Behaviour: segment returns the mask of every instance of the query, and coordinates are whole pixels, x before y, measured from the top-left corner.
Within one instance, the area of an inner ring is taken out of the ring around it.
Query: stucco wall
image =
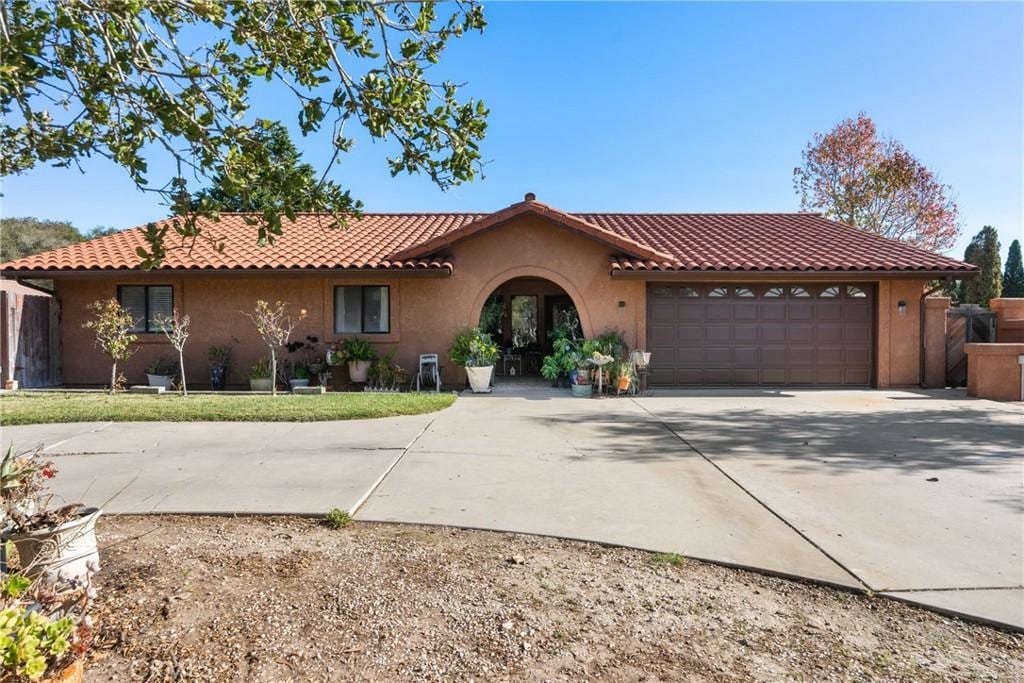
[[[927,283],[923,280],[880,280],[877,286],[877,348],[876,381],[878,388],[908,386],[917,386],[920,381],[920,302]],[[901,300],[907,306],[901,315],[898,307]]]
[[[333,334],[333,286],[345,284],[385,284],[391,287],[391,333],[387,335],[361,335],[384,353],[395,348],[397,362],[412,371],[420,353],[441,353],[447,382],[461,382],[464,374],[445,359],[453,335],[462,328],[475,325],[486,297],[505,280],[524,276],[548,278],[564,289],[579,308],[584,334],[591,335],[612,328],[620,329],[631,348],[645,338],[645,288],[642,282],[612,280],[608,275],[609,248],[536,217],[524,217],[452,246],[456,272],[449,278],[332,278],[310,275],[277,274],[257,277],[225,275],[164,277],[157,274],[119,276],[111,279],[91,277],[56,281],[56,294],[62,305],[65,358],[64,381],[70,385],[102,385],[109,377],[109,362],[93,345],[91,334],[81,326],[88,318],[87,304],[97,299],[115,297],[117,284],[173,284],[176,308],[192,317],[192,334],[186,348],[185,366],[195,386],[208,384],[207,349],[211,344],[235,344],[228,384],[246,385],[250,366],[266,354],[249,319],[241,313],[252,309],[257,299],[288,302],[294,312],[304,308],[308,313],[295,332],[296,339],[315,334],[323,342],[337,341],[344,336]],[[144,369],[154,358],[175,353],[160,334],[139,335],[138,351],[125,365],[124,373],[129,383],[145,382]]]
[[[996,298],[991,300],[990,307],[997,317],[997,343],[1024,343],[1024,298]]]
[[[925,301],[925,370],[924,385],[929,388],[940,388],[945,387],[946,375],[946,347],[947,313],[951,301],[950,297],[927,297]]]

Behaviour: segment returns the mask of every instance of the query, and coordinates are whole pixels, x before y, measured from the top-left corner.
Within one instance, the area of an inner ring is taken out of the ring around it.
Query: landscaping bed
[[[0,396],[0,424],[9,425],[44,423],[101,421],[318,421],[374,418],[420,414],[440,410],[451,405],[455,399],[454,394],[436,393],[330,393],[312,396],[281,395],[274,397],[267,395],[244,395],[196,394],[186,397],[178,395],[140,395],[122,394],[112,395],[96,392],[22,392]]]
[[[1012,680],[1019,676],[1024,655],[1024,637],[950,618],[881,598],[867,597],[679,558],[553,539],[477,531],[358,523],[336,530],[302,518],[105,517],[99,525],[103,567],[97,578],[99,593],[94,612],[99,628],[86,675],[97,680],[432,680],[583,679],[842,680],[876,678],[892,680]]]

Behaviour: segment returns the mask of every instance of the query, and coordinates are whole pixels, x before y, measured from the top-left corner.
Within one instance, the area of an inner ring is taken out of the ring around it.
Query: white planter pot
[[[272,378],[250,378],[250,387],[252,391],[272,391]]]
[[[171,390],[173,385],[174,376],[155,375],[147,373],[148,385],[154,387],[162,387],[167,390]]]
[[[367,382],[368,372],[373,361],[363,360],[359,360],[357,361],[348,361],[348,367],[350,380],[354,383],[363,383]]]
[[[310,379],[306,378],[301,379],[299,378],[293,378],[289,380],[289,386],[293,389],[300,387],[308,387]]]
[[[493,370],[493,366],[488,366],[484,367],[465,367],[471,388],[474,393],[488,393],[491,391],[490,386]]]
[[[66,578],[84,581],[92,570],[99,571],[99,557],[95,532],[95,522],[102,512],[99,508],[89,507],[82,510],[79,517],[56,527],[14,535],[11,539],[17,549],[23,571],[31,579],[46,573],[59,574]]]

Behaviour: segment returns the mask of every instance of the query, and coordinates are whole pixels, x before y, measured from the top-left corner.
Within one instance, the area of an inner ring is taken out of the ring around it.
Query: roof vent
[[[536,200],[536,195],[531,192],[527,192],[524,197],[524,201],[530,202]]]

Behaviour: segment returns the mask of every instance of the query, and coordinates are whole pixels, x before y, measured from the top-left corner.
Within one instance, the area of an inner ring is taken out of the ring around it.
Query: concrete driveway
[[[3,439],[24,446],[41,442],[61,469],[61,494],[105,505],[112,512],[290,512],[320,514],[333,507],[356,509],[358,519],[443,524],[555,535],[671,552],[883,593],[954,612],[1024,628],[1024,418],[1020,406],[965,399],[961,392],[834,391],[666,392],[638,399],[580,400],[542,389],[517,395],[464,396],[451,408],[435,415],[341,423],[157,424],[115,423],[4,428]]]

